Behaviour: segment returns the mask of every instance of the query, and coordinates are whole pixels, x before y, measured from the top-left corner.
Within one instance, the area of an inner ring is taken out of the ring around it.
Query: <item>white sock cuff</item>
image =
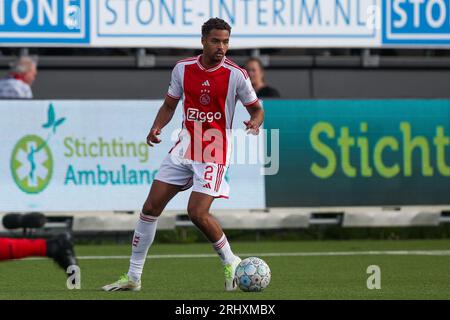
[[[141,221],[145,223],[152,223],[157,222],[158,218],[159,217],[155,217],[148,215],[144,215],[141,211],[140,215],[140,219],[139,217],[140,221]]]
[[[215,250],[219,250],[223,248],[227,243],[228,242],[226,237],[224,233],[222,236],[217,242],[213,243],[213,246]]]

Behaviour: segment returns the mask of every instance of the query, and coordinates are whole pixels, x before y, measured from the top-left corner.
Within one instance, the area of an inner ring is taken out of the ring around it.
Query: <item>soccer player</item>
[[[228,198],[229,186],[224,178],[229,163],[231,152],[230,132],[237,99],[241,100],[250,115],[250,119],[244,123],[249,133],[257,134],[264,119],[264,113],[247,73],[226,57],[230,38],[231,28],[227,22],[218,18],[211,18],[203,24],[201,41],[203,46],[202,55],[179,61],[173,69],[167,96],[154,121],[147,138],[147,142],[151,147],[161,141],[158,137],[166,124],[171,120],[179,100],[183,100],[183,128],[178,141],[163,161],[145,202],[133,238],[129,271],[116,282],[101,288],[106,291],[119,291],[124,290],[139,291],[141,287],[141,276],[148,250],[154,240],[158,218],[167,204],[177,193],[193,186],[187,208],[190,219],[204,234],[218,254],[224,267],[225,283],[225,290],[230,291],[237,289],[237,284],[234,279],[235,270],[241,259],[233,254],[229,243],[219,223],[209,212],[211,206],[215,198]]]
[[[0,261],[26,258],[27,257],[47,257],[51,258],[66,272],[68,267],[72,265],[76,265],[77,263],[73,247],[72,240],[69,234],[64,233],[48,240],[42,239],[10,238],[0,238]]]

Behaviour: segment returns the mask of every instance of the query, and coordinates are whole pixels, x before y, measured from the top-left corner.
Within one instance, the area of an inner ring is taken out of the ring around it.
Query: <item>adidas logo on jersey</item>
[[[210,84],[208,80],[207,80],[203,82],[202,85],[203,86],[210,86]]]
[[[203,185],[203,188],[206,188],[211,189],[210,183],[206,183],[208,184]]]

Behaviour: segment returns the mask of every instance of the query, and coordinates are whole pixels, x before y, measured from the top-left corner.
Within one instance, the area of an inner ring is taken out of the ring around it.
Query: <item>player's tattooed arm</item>
[[[245,123],[247,132],[252,134],[254,135],[258,135],[259,133],[259,128],[263,122],[264,120],[264,111],[261,106],[259,102],[257,102],[257,103],[251,106],[246,108],[249,113],[251,117],[250,120],[243,122]]]
[[[161,134],[161,130],[169,123],[172,118],[179,100],[173,98],[168,96],[167,95],[163,103],[163,104],[159,110],[153,124],[147,137],[147,143],[150,147],[161,142],[161,140],[157,136]]]

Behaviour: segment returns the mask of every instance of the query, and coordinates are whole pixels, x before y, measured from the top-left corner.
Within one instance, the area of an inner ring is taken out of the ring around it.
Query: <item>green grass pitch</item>
[[[119,292],[107,293],[100,290],[101,286],[114,281],[128,269],[129,245],[77,246],[76,250],[81,270],[81,290],[67,290],[65,274],[49,259],[27,259],[0,263],[0,300],[11,299],[150,299],[190,300],[194,299],[217,300],[250,300],[281,299],[285,300],[320,299],[450,299],[450,240],[380,241],[365,241],[232,242],[233,250],[243,258],[251,255],[260,255],[270,266],[272,273],[272,280],[268,288],[261,293],[224,292],[221,263],[209,244],[156,244],[151,248],[142,279],[142,292]],[[381,289],[368,290],[366,283],[370,275],[366,272],[369,265],[378,265],[381,270]],[[210,254],[206,257],[170,257],[171,254]],[[406,251],[401,254],[386,254],[386,251]],[[105,257],[116,256],[116,259],[99,259],[99,256]],[[422,250],[420,254],[410,254],[414,250]],[[368,251],[381,251],[375,254],[368,254]],[[265,254],[279,252],[279,256]]]

